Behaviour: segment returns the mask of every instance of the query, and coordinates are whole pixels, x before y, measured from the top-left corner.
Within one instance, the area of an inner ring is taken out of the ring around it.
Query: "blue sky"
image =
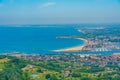
[[[82,23],[120,23],[120,0],[0,0],[0,24],[62,24],[60,23],[65,24]]]

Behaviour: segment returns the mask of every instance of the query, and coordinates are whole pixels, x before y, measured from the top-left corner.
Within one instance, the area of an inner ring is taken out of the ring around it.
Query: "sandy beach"
[[[76,52],[81,51],[86,44],[87,42],[87,40],[82,38],[76,38],[74,39],[84,40],[86,42],[82,45],[73,47],[62,49],[57,50],[53,50],[53,52]]]

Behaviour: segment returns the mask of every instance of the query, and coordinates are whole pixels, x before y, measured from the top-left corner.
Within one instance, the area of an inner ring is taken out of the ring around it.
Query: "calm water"
[[[65,48],[74,46],[81,45],[85,42],[81,40],[69,39],[57,39],[56,36],[60,36],[73,35],[78,35],[83,33],[78,32],[77,29],[73,28],[74,27],[69,27],[69,28],[65,26],[66,27],[53,27],[55,26],[51,27],[23,27],[25,26],[21,27],[13,27],[15,26],[6,27],[0,26],[0,53],[13,52],[13,51],[29,53],[51,53],[48,51],[52,50]]]

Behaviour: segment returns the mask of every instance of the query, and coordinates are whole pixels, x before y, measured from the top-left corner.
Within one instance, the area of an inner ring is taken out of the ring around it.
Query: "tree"
[[[28,72],[24,72],[22,78],[23,76],[23,80],[31,80],[30,76],[29,76]]]
[[[37,71],[37,72],[42,73],[43,71],[39,68]]]
[[[48,79],[51,77],[50,74],[46,74],[45,78]]]
[[[81,77],[81,74],[77,73],[72,73],[72,77]]]
[[[92,80],[90,78],[84,77],[82,78],[80,79],[82,80]]]
[[[8,68],[5,68],[1,74],[0,79],[1,80],[22,80],[22,76],[20,75],[22,75],[22,71],[19,69],[15,68],[11,68],[7,67]]]
[[[50,78],[50,80],[58,80],[58,78],[54,75],[53,74]]]

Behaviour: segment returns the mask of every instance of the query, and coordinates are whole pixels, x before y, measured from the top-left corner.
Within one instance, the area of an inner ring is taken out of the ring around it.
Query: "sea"
[[[111,54],[116,52],[120,52],[120,51],[101,52],[72,52],[68,53],[56,52],[52,52],[52,50],[55,50],[67,48],[82,45],[84,45],[85,42],[82,40],[73,39],[67,38],[57,38],[55,37],[62,36],[78,36],[83,34],[83,33],[79,31],[77,27],[74,26],[76,25],[4,25],[2,26],[1,24],[0,29],[0,54],[11,53],[16,52],[28,54]]]
[[[65,38],[67,39],[61,38],[57,38],[55,37],[62,36],[71,36],[83,34],[81,32],[77,32],[79,31],[75,28],[67,25],[63,26],[55,26],[57,25],[50,26],[52,25],[48,26],[44,25],[38,26],[33,26],[35,25],[29,26],[24,25],[20,26],[16,26],[14,25],[12,26],[0,26],[0,53],[5,53],[18,52],[32,54],[34,53],[39,54],[49,54],[53,53],[52,50],[61,49],[62,49],[75,46],[82,45],[84,44],[84,41],[82,40],[73,39]]]

